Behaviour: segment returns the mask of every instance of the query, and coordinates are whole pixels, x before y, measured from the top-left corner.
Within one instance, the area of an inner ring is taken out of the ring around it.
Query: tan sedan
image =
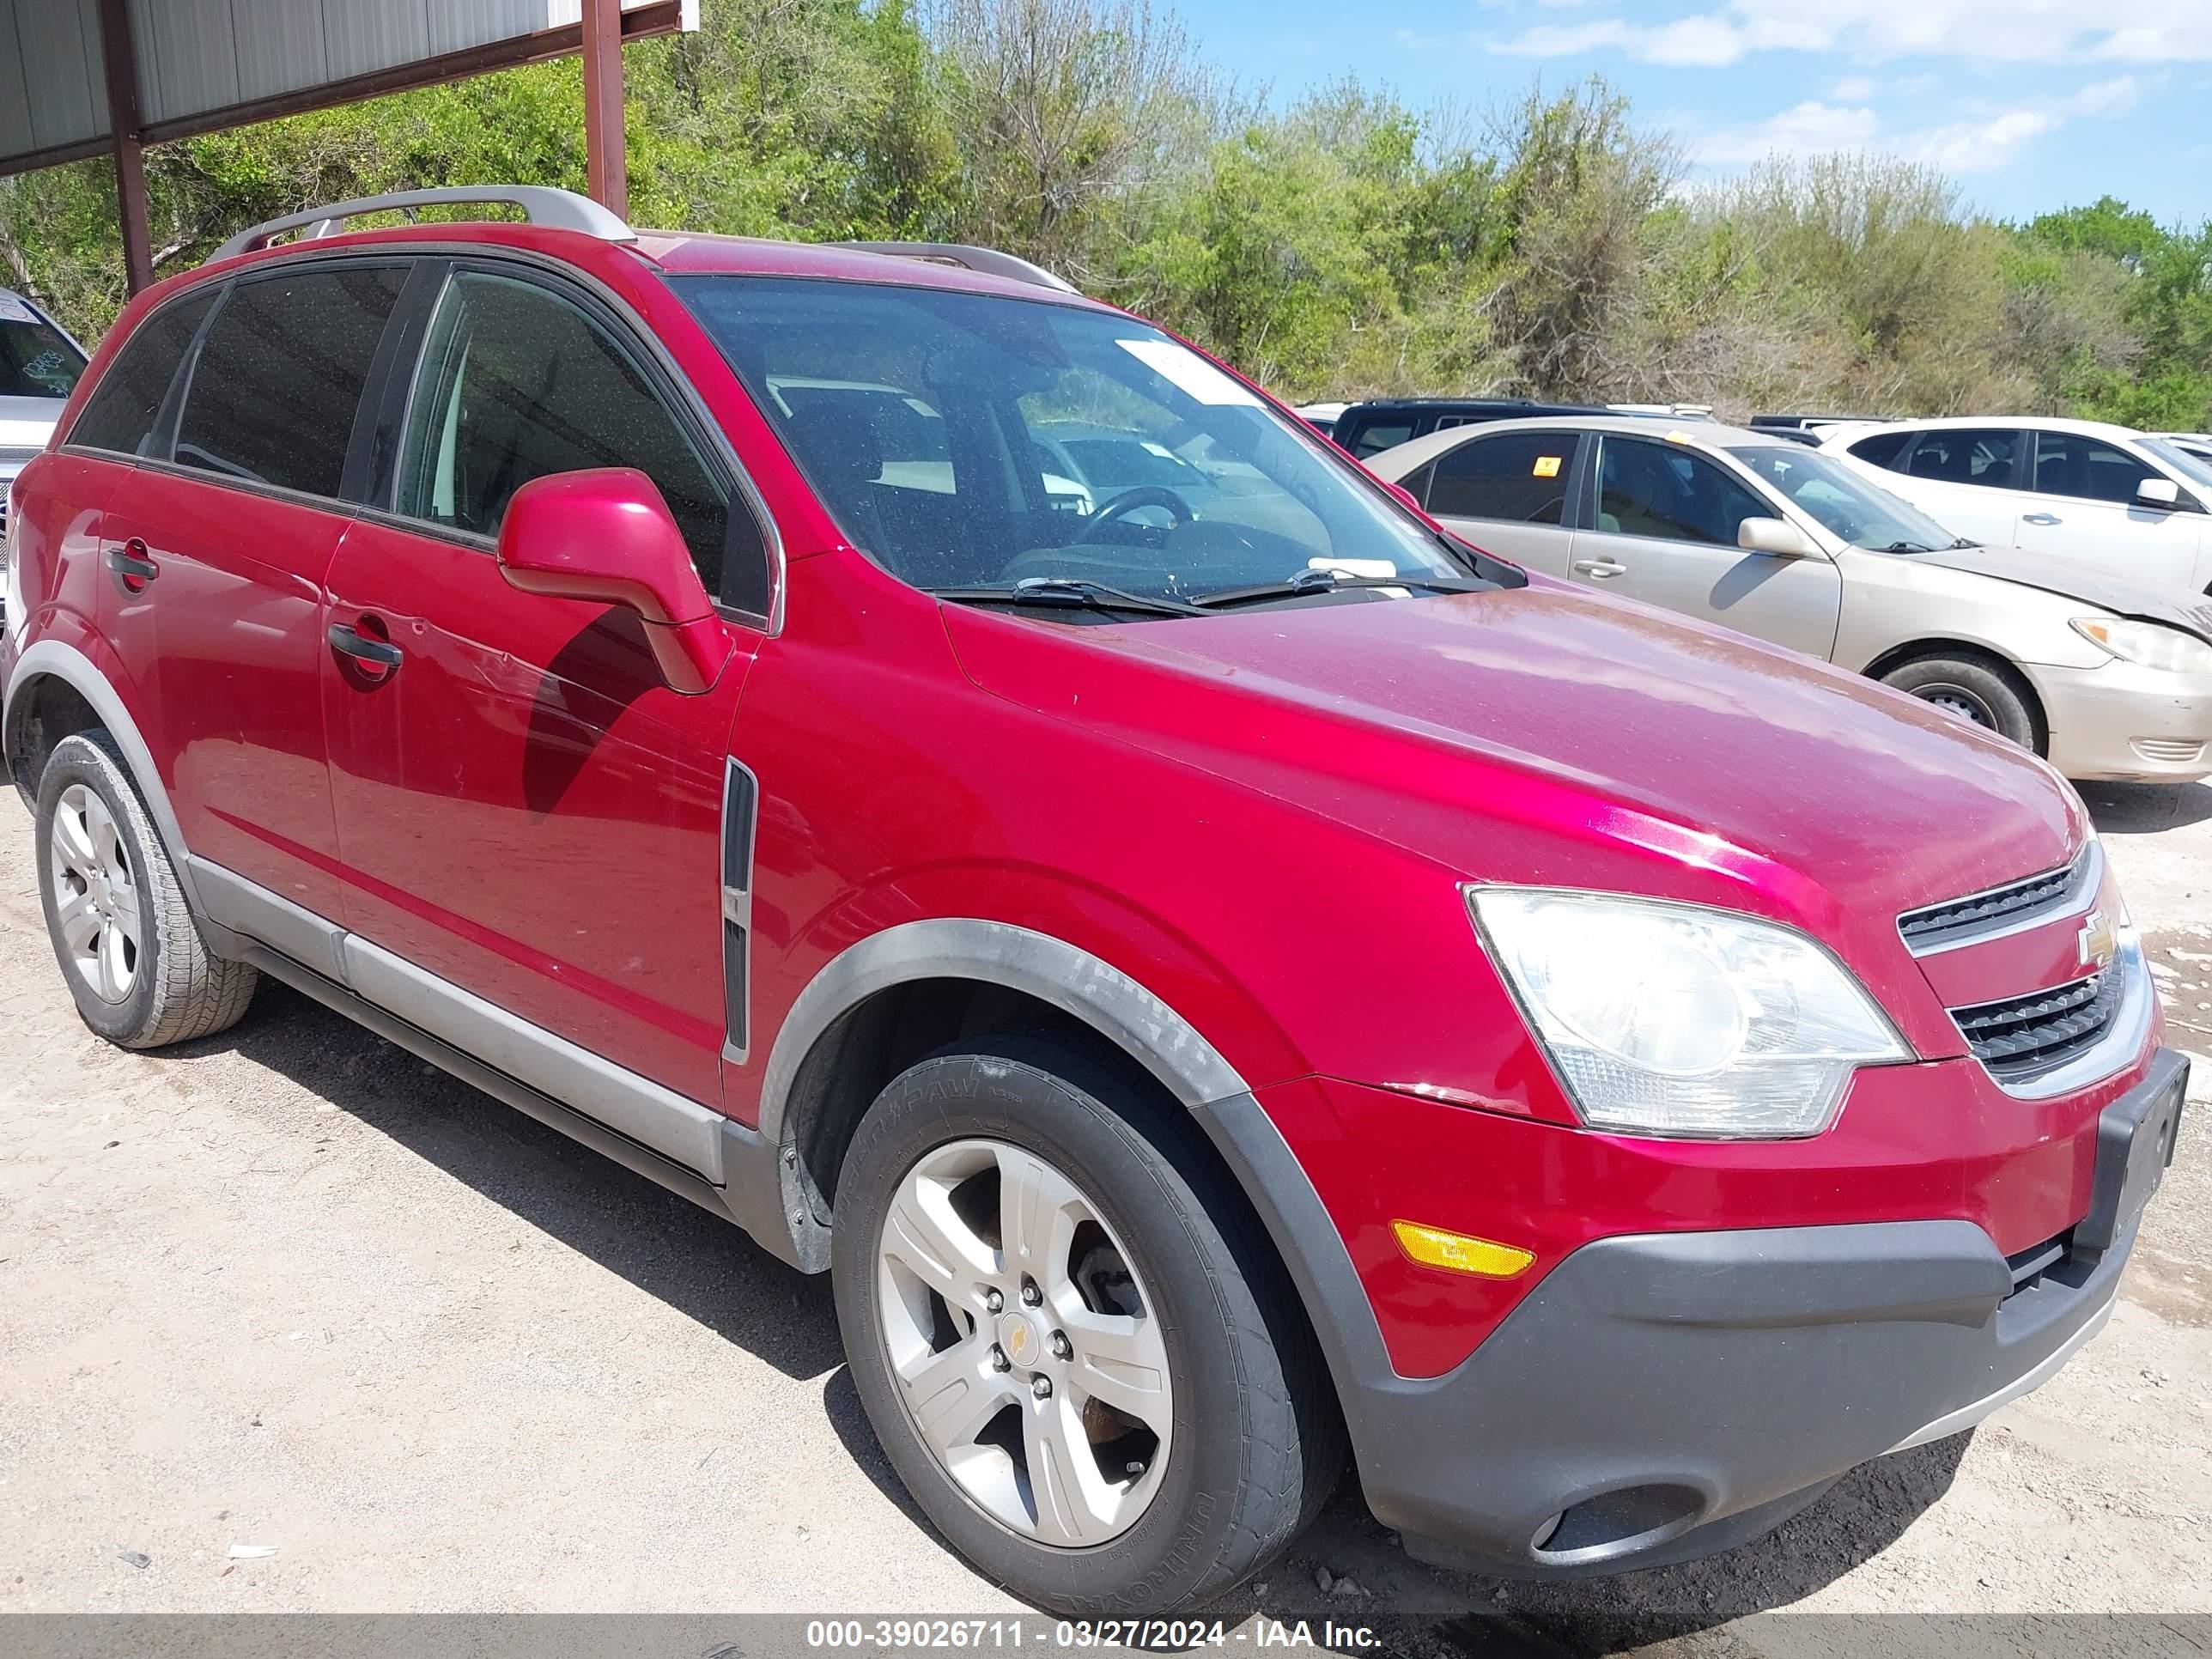
[[[1535,571],[1691,615],[1850,667],[2034,748],[2069,778],[2188,781],[2212,771],[2212,611],[2051,558],[1966,543],[1846,463],[1804,446],[1706,422],[1594,416],[1519,421],[1441,431],[1373,456],[1366,464],[1468,541]]]

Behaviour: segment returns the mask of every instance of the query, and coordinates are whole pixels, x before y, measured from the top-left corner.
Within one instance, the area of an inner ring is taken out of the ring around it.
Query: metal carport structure
[[[153,280],[143,155],[144,145],[238,126],[580,52],[585,58],[585,123],[590,191],[618,215],[626,214],[620,47],[628,40],[696,27],[698,0],[0,0],[0,175],[108,154],[114,161],[127,279],[133,293]]]

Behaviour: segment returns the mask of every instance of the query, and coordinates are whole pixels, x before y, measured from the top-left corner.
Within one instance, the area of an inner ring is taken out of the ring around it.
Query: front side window
[[[124,343],[104,373],[69,435],[69,443],[134,455],[150,454],[155,422],[195,336],[215,300],[217,290],[211,288],[169,304],[141,325]]]
[[[2035,489],[2039,493],[2117,503],[2132,502],[2142,481],[2163,476],[2152,466],[2112,443],[2072,433],[2041,431],[2035,434]]]
[[[1793,444],[1759,444],[1731,448],[1733,458],[1761,482],[1849,544],[1874,550],[1902,553],[1933,551],[1958,545],[1959,538],[1927,515],[1894,495],[1870,483],[1846,464],[1826,453]]]
[[[1923,433],[1911,451],[1904,470],[1911,476],[1936,481],[2000,488],[2014,488],[2014,454],[2021,435],[2014,431],[1997,429],[1942,429]]]
[[[25,303],[11,295],[0,295],[0,398],[64,399],[72,392],[86,365],[87,359],[64,334]]]
[[[1597,529],[1604,532],[1656,538],[1735,547],[1742,520],[1771,515],[1771,509],[1716,463],[1686,448],[1661,442],[1606,434],[1599,439]]]
[[[1279,415],[1233,378],[1146,324],[1087,306],[915,287],[732,275],[670,279],[722,350],[851,543],[901,579],[921,589],[1011,589],[1027,580],[1087,582],[1174,602],[1295,580],[1425,574],[1459,581],[1468,574],[1440,539],[1376,491],[1299,421]]]
[[[176,463],[232,478],[325,496],[338,495],[355,419],[377,347],[404,282],[404,266],[352,264],[257,278],[235,283],[209,327],[193,366],[174,444]]]
[[[522,484],[547,475],[605,467],[633,467],[652,478],[681,529],[707,589],[749,611],[766,611],[766,568],[749,514],[736,515],[750,556],[733,562],[732,592],[721,586],[733,520],[726,492],[629,349],[581,307],[535,283],[486,272],[465,270],[453,276],[439,304],[414,388],[398,471],[397,511],[472,535],[495,537],[508,502]]]
[[[1426,497],[1427,510],[1435,514],[1557,526],[1562,523],[1570,471],[1579,440],[1573,433],[1518,433],[1470,441],[1437,459]]]

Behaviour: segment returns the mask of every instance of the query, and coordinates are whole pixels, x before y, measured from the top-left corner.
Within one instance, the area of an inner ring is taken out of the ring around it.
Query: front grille
[[[2092,842],[2070,865],[1978,894],[1907,912],[1898,919],[1899,932],[1908,947],[1917,953],[1984,935],[2002,927],[2037,921],[2044,912],[2056,912],[2081,889],[2095,843]]]
[[[2111,1029],[2123,998],[2122,972],[2112,967],[2082,979],[2017,997],[1951,1009],[1952,1016],[1973,1054],[2001,1083],[2033,1077],[2054,1068],[2094,1046]]]
[[[2051,1269],[2067,1261],[2071,1247],[2070,1230],[2006,1258],[2014,1294],[2030,1287]]]

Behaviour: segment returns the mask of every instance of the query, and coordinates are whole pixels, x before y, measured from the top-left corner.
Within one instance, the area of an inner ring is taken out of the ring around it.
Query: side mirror
[[[1426,516],[1426,510],[1418,497],[1399,483],[1377,478],[1385,489],[1403,505],[1418,514]]]
[[[1748,517],[1739,522],[1738,545],[1742,550],[1782,558],[1802,558],[1817,556],[1818,550],[1802,530],[1785,520],[1772,517]]]
[[[2180,500],[2180,489],[2175,481],[2161,477],[2146,477],[2138,482],[2134,499],[2136,504],[2152,507],[2170,509],[2179,507]]]
[[[628,610],[639,617],[663,678],[679,695],[701,695],[716,682],[734,649],[692,562],[682,533],[654,483],[635,468],[605,468],[550,475],[526,482],[510,498],[494,549],[505,581],[520,592],[599,603]]]

